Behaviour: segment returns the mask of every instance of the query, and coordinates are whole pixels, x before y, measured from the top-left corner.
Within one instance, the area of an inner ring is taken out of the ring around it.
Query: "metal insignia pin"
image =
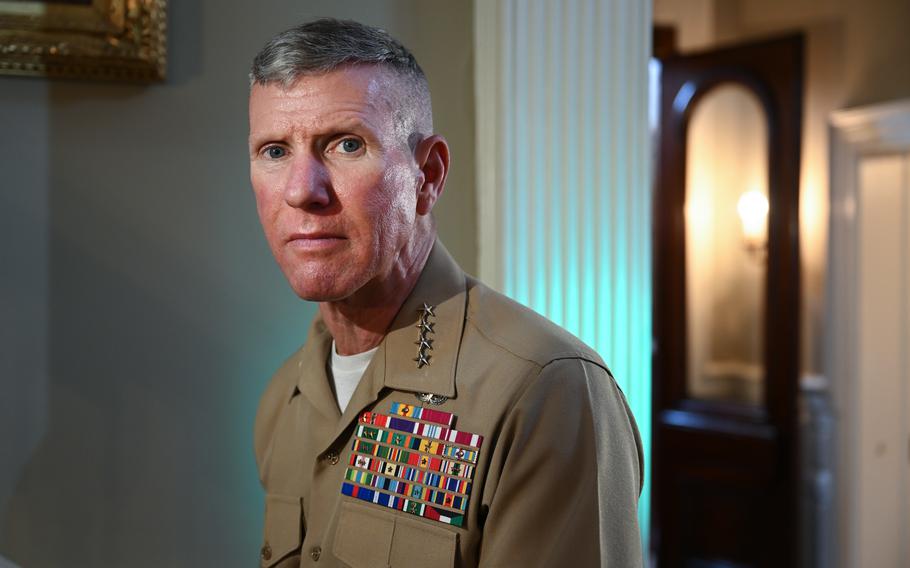
[[[428,352],[432,350],[432,340],[429,336],[434,333],[434,323],[430,322],[430,318],[435,316],[434,311],[435,307],[424,302],[422,307],[418,312],[420,315],[420,320],[416,327],[419,331],[418,339],[415,343],[418,347],[417,357],[413,359],[419,369],[430,364],[431,357]]]
[[[430,357],[426,355],[422,354],[418,354],[418,356],[413,359],[416,363],[418,368],[421,368],[425,366],[429,365],[429,361]]]
[[[444,403],[448,400],[448,397],[442,395],[438,395],[431,393],[417,393],[416,396],[420,401],[432,405],[440,405]]]

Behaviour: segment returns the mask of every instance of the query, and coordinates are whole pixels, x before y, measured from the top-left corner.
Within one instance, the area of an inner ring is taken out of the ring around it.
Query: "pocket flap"
[[[390,514],[369,506],[345,501],[341,505],[341,509],[333,546],[333,554],[339,559],[353,568],[387,568],[391,543],[396,521]]]
[[[273,566],[296,551],[300,549],[302,536],[301,527],[301,518],[302,512],[301,501],[299,497],[279,495],[266,495],[266,502],[264,540],[260,555],[261,566],[265,568]]]
[[[392,567],[420,566],[426,568],[453,568],[458,536],[457,533],[439,526],[434,526],[426,522],[401,517],[396,520],[394,536],[390,557]]]
[[[408,568],[416,566],[423,568],[451,568],[454,564],[458,539],[457,532],[408,518],[403,515],[385,511],[377,507],[355,502],[343,501],[341,507],[332,552],[340,560],[352,568]]]

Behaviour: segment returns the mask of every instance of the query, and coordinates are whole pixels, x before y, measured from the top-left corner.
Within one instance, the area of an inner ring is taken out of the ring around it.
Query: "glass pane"
[[[768,192],[767,181],[767,128],[764,113],[757,98],[741,86],[723,86],[714,90],[698,103],[690,121],[687,144],[686,215],[686,262],[688,357],[688,393],[691,398],[726,401],[754,405],[761,404],[764,390],[763,333],[763,306],[766,264]]]

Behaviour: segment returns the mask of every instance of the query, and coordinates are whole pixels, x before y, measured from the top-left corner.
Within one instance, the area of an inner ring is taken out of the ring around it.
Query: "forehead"
[[[251,130],[258,124],[294,120],[298,122],[310,122],[314,124],[348,115],[358,115],[369,118],[371,122],[384,123],[391,119],[394,112],[392,101],[397,98],[394,93],[399,90],[398,80],[391,72],[376,66],[350,66],[322,74],[303,76],[288,87],[277,84],[255,84],[251,89],[249,106]]]

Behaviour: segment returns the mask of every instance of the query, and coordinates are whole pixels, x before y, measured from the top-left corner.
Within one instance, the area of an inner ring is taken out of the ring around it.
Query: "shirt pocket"
[[[352,568],[404,568],[418,566],[425,568],[453,568],[457,546],[457,533],[441,527],[437,527],[393,513],[383,511],[368,505],[344,501],[341,506],[340,514],[333,545],[333,555]]]
[[[301,520],[302,512],[301,501],[300,497],[268,494],[266,500],[264,539],[260,554],[260,567],[265,568],[287,568],[298,567],[300,562],[300,550],[302,539]]]

